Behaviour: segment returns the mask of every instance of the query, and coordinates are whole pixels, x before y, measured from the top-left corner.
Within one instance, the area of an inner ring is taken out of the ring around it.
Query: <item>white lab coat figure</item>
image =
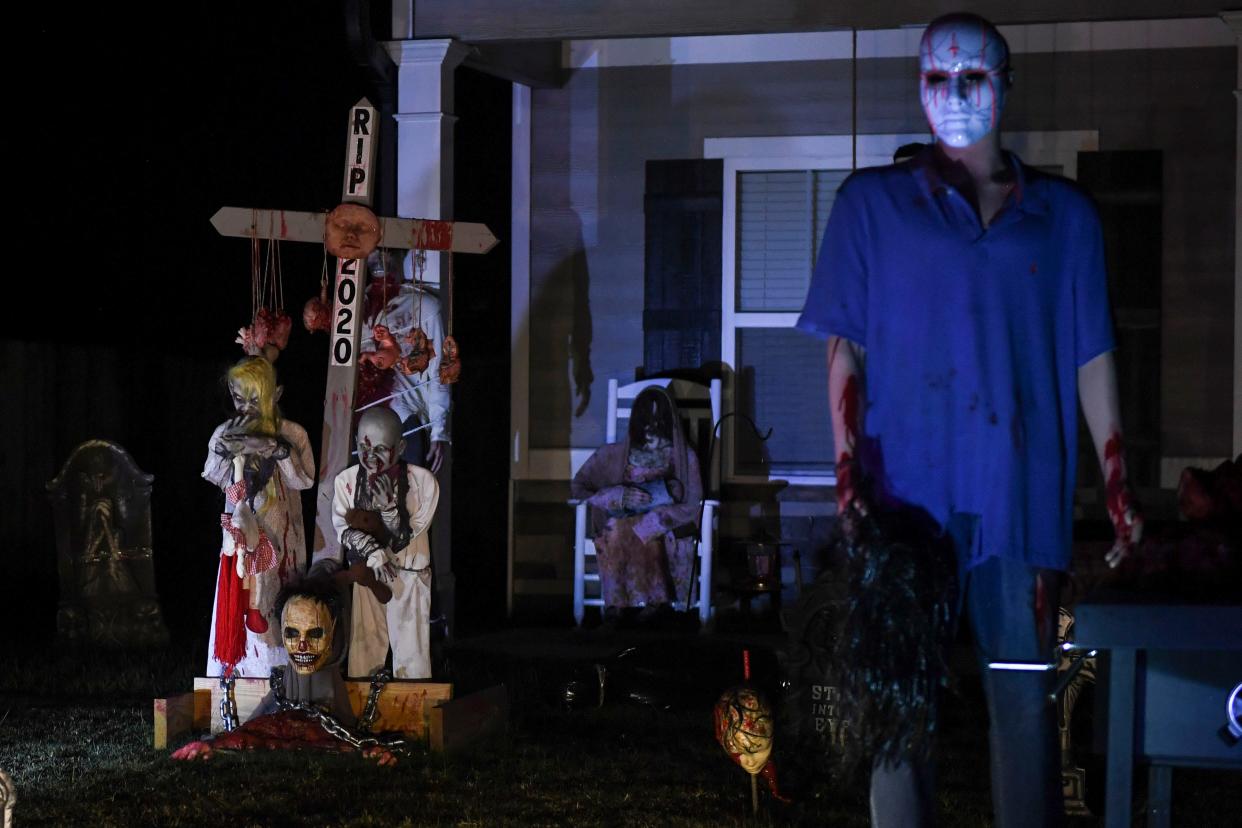
[[[415,414],[420,423],[430,423],[430,441],[451,443],[449,414],[451,406],[450,386],[440,384],[439,377],[444,334],[440,299],[427,290],[406,282],[388,302],[383,313],[374,322],[384,324],[394,332],[399,343],[405,334],[417,327],[421,327],[434,347],[435,355],[430,361],[426,371],[404,376],[400,371],[393,370],[393,393],[404,392],[383,403],[399,415],[403,422]],[[361,351],[375,350],[372,332],[373,325],[368,323],[363,326]]]
[[[396,576],[387,584],[392,590],[392,599],[386,604],[379,604],[369,588],[354,586],[351,614],[351,637],[347,670],[350,677],[367,677],[384,666],[390,646],[393,652],[393,677],[410,679],[429,678],[431,674],[429,638],[431,587],[430,551],[427,532],[438,503],[439,489],[435,478],[427,469],[407,463],[408,491],[405,502],[409,520],[410,539],[403,548],[384,550]],[[333,509],[333,525],[338,537],[347,529],[346,512],[355,507],[360,466],[354,465],[336,476]]]

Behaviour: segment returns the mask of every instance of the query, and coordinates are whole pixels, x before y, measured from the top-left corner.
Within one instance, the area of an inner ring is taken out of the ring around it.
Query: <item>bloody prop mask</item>
[[[375,344],[375,350],[363,352],[360,356],[361,361],[371,363],[381,370],[388,370],[396,364],[400,356],[400,349],[389,328],[383,325],[376,325],[373,330],[372,337]]]
[[[741,686],[726,691],[718,701],[714,710],[715,730],[717,741],[729,756],[750,775],[758,774],[768,762],[772,751],[774,724],[771,708],[761,694],[749,687]]]
[[[987,21],[973,15],[954,14],[933,21],[924,32],[920,45],[920,88],[922,105],[932,131],[938,140],[951,147],[961,148],[974,144],[998,127],[1010,80],[1008,46],[997,30]]]
[[[380,223],[373,212],[365,206],[354,203],[343,203],[329,213],[325,225],[325,244],[329,253],[341,259],[364,259],[378,246],[381,236]]]
[[[441,384],[451,384],[457,382],[460,377],[461,367],[458,345],[453,337],[450,335],[445,337],[442,343],[442,357],[439,372],[439,379]]]
[[[407,334],[403,341],[410,345],[410,353],[397,363],[397,367],[405,376],[426,371],[435,353],[434,346],[421,327],[416,327]]]
[[[369,475],[375,475],[386,471],[398,463],[405,448],[400,419],[392,410],[385,407],[374,407],[366,411],[359,420],[357,431],[357,449],[359,462]]]
[[[329,608],[322,602],[306,596],[295,596],[288,601],[283,610],[281,620],[284,642],[290,661],[298,674],[307,675],[318,671],[324,666],[331,652],[334,624]]]
[[[322,284],[319,295],[310,299],[305,303],[303,311],[303,321],[307,331],[313,333],[321,331],[327,333],[330,329],[330,304],[327,291],[326,281]]]

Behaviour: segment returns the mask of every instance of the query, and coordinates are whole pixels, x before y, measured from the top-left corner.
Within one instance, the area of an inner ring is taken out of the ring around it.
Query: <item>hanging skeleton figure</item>
[[[293,322],[284,311],[283,280],[281,269],[279,241],[273,238],[274,234],[270,228],[266,259],[262,256],[260,239],[257,234],[252,238],[251,259],[251,288],[252,308],[251,325],[240,328],[235,342],[241,346],[247,355],[264,357],[270,362],[274,362],[287,345]]]

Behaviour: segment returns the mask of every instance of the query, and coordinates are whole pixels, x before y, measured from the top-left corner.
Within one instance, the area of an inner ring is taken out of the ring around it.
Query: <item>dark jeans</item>
[[[1016,828],[1020,826],[1059,826],[1064,822],[1055,706],[1048,699],[1055,682],[1055,671],[1020,671],[988,669],[989,662],[1045,663],[1053,658],[1059,595],[1060,572],[1033,568],[1020,561],[992,557],[962,575],[961,614],[971,625],[987,700],[993,809],[997,828]],[[895,767],[883,763],[874,768],[871,779],[871,821],[878,828],[911,828],[935,823],[934,769],[922,763],[904,762]],[[956,546],[966,549],[975,522],[965,521],[951,527]]]
[[[406,448],[401,458],[409,464],[426,467],[426,454],[429,443],[429,429],[425,428],[406,437]],[[402,425],[403,432],[424,424],[417,416],[412,415]]]

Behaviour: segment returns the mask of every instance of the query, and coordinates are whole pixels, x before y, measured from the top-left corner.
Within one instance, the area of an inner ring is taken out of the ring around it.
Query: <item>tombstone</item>
[[[92,440],[79,445],[47,487],[53,508],[60,588],[57,624],[59,637],[68,641],[120,647],[153,646],[167,643],[168,637],[155,589],[152,558],[150,504],[153,476],[142,472],[123,448],[108,441]]]
[[[842,713],[840,676],[834,669],[834,651],[845,621],[848,599],[848,586],[842,574],[830,568],[822,571],[813,584],[804,590],[796,604],[782,611],[782,623],[789,637],[782,655],[782,665],[785,690],[781,713],[781,730],[800,766],[792,769],[795,775],[807,774],[821,778],[825,774],[834,775],[840,770],[837,762],[852,724]]]

